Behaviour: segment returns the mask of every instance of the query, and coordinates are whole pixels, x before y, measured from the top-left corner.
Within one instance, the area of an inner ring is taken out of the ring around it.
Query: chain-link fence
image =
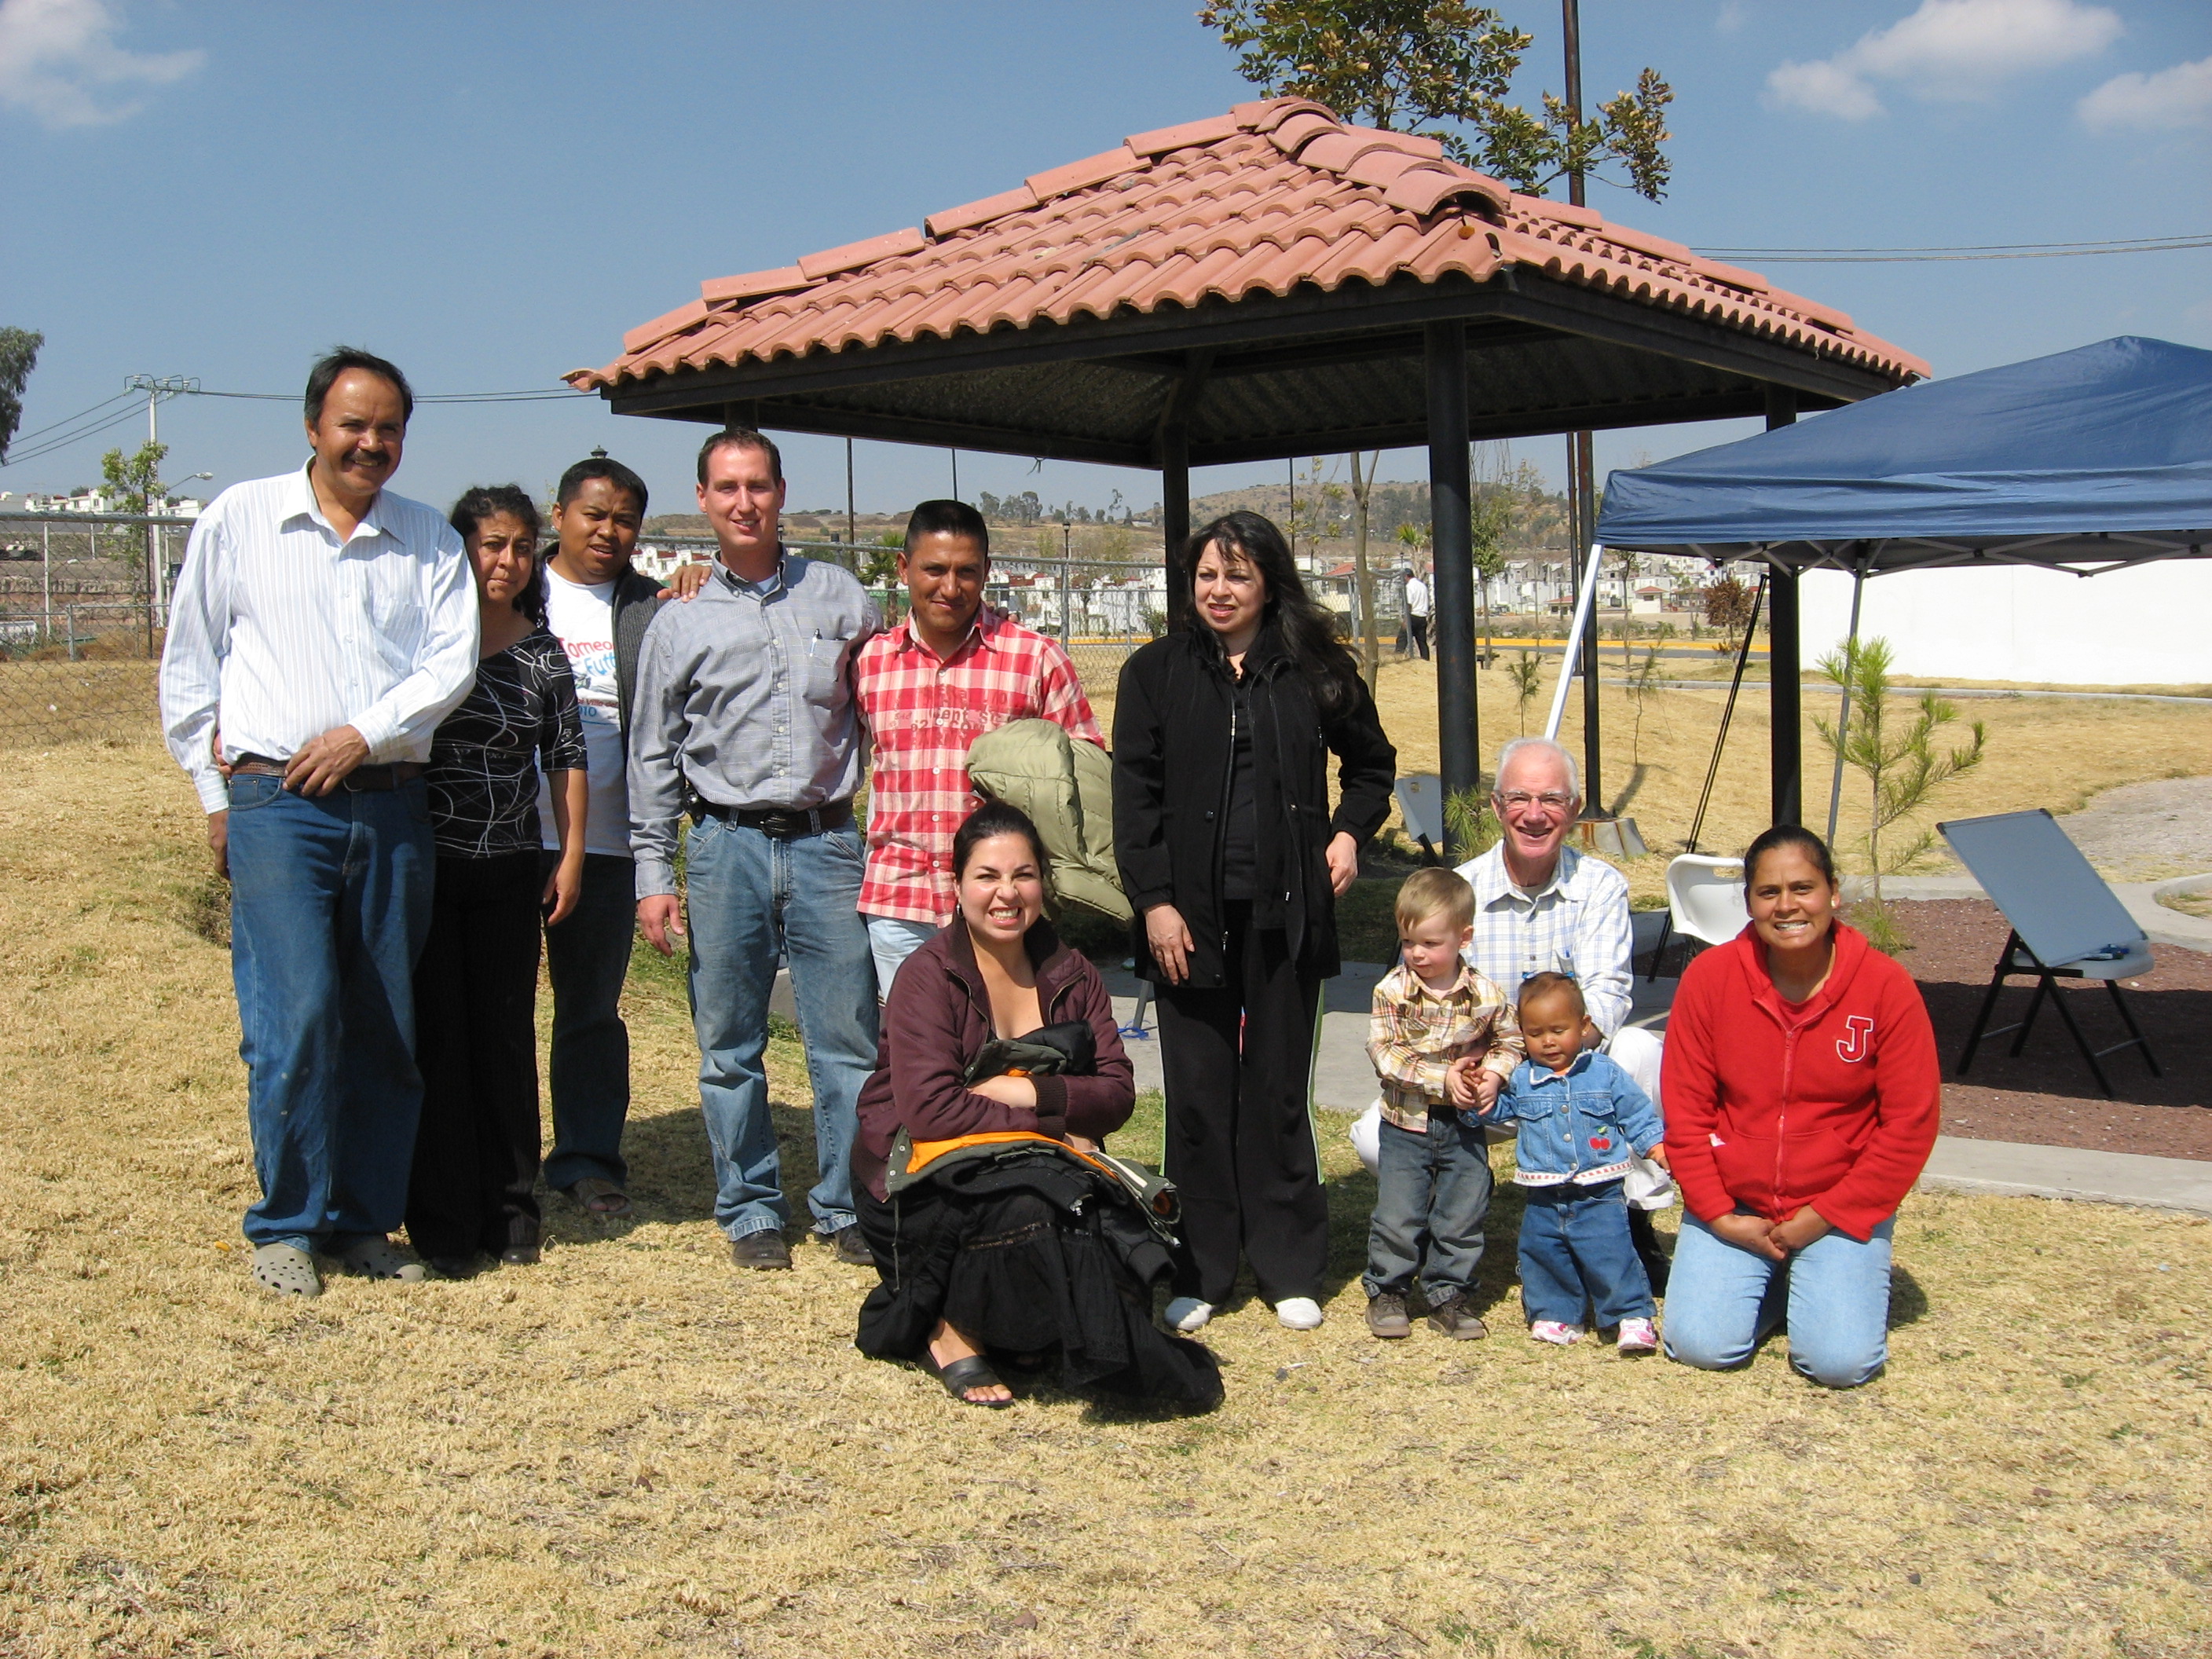
[[[155,678],[172,592],[191,526],[186,519],[46,513],[0,514],[0,748],[157,732]],[[987,597],[994,605],[1066,645],[1089,696],[1110,698],[1127,655],[1167,628],[1168,585],[1155,548],[1122,558],[1087,558],[1001,550],[994,559]],[[792,542],[793,550],[844,565],[868,584],[889,623],[903,619],[908,595],[894,577],[893,549],[846,543]],[[1362,633],[1358,586],[1349,562],[1324,555],[1305,575],[1311,592],[1340,615],[1348,640]],[[1404,586],[1395,573],[1377,567],[1372,580],[1376,630],[1387,653],[1400,638]],[[716,555],[709,538],[646,537],[640,549],[647,569],[664,572],[672,563]]]
[[[1167,577],[1157,547],[1135,550],[1128,558],[1086,558],[1010,550],[994,550],[986,599],[1026,626],[1064,643],[1090,697],[1112,696],[1123,664],[1133,650],[1167,631]],[[908,595],[895,578],[894,546],[792,541],[785,544],[793,552],[842,564],[866,582],[889,626],[904,619]],[[1305,582],[1315,597],[1338,614],[1342,635],[1350,642],[1360,637],[1362,614],[1353,562],[1326,552],[1304,561]],[[1405,580],[1377,558],[1370,579],[1376,634],[1385,654],[1402,649]],[[718,550],[712,538],[649,537],[640,546],[659,557],[650,565],[658,573],[686,558],[712,560]]]
[[[158,731],[155,690],[155,665],[166,627],[168,595],[183,556],[191,523],[185,519],[41,513],[0,514],[0,747],[36,747],[86,738],[151,736]]]

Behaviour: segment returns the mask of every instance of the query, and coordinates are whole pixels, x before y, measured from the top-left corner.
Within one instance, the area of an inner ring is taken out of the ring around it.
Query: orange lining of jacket
[[[1111,1179],[1121,1179],[1109,1165],[1063,1141],[1030,1131],[1001,1131],[981,1133],[935,1141],[913,1141],[906,1173],[915,1176],[939,1158],[966,1147],[1035,1142],[1073,1156]]]

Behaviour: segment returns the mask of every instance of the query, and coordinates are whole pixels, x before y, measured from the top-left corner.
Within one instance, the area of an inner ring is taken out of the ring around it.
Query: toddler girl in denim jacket
[[[1656,1305],[1648,1276],[1633,1248],[1622,1186],[1632,1153],[1666,1166],[1661,1113],[1641,1088],[1608,1055],[1583,1047],[1587,1012],[1578,985],[1565,975],[1540,972],[1524,980],[1519,992],[1519,1023],[1527,1055],[1491,1108],[1462,1113],[1468,1123],[1517,1122],[1516,1182],[1526,1190],[1518,1250],[1524,1307],[1533,1340],[1564,1346],[1581,1339],[1586,1305],[1598,1327],[1617,1326],[1619,1351],[1626,1355],[1656,1350]]]

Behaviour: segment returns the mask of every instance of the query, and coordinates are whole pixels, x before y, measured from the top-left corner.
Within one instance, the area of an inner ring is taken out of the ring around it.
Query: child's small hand
[[[1453,1105],[1461,1110],[1479,1109],[1486,1104],[1480,1095],[1477,1080],[1479,1064],[1473,1057],[1463,1057],[1451,1061],[1447,1068],[1446,1083],[1448,1097]]]
[[[1648,1161],[1671,1173],[1671,1164],[1663,1143],[1656,1146],[1644,1155]]]
[[[1486,1067],[1478,1067],[1475,1075],[1475,1083],[1480,1110],[1486,1114],[1492,1109],[1502,1089],[1503,1080],[1497,1073]]]

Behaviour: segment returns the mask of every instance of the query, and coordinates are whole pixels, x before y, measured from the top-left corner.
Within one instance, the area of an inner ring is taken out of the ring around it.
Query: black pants
[[[418,1062],[425,1084],[414,1155],[405,1219],[411,1243],[425,1256],[465,1256],[538,1243],[540,1217],[533,1190],[539,1162],[538,1085],[533,1014],[539,957],[541,874],[538,854],[532,851],[479,860],[439,857],[429,936],[415,975]]]
[[[1223,989],[1158,987],[1158,1024],[1166,1105],[1165,1173],[1180,1188],[1185,1256],[1177,1271],[1175,1291],[1219,1305],[1231,1294],[1241,1249],[1267,1301],[1320,1296],[1327,1253],[1327,1209],[1308,1099],[1319,981],[1297,975],[1283,933],[1251,928],[1249,902],[1224,905],[1228,936]]]
[[[630,1099],[629,1034],[619,1009],[635,931],[635,865],[629,858],[586,853],[578,905],[561,923],[545,928],[546,965],[554,1004],[548,1079],[554,1143],[544,1170],[549,1188],[563,1191],[584,1178],[596,1176],[626,1187],[629,1171],[621,1148]],[[544,853],[540,878],[552,875],[559,855]]]
[[[1419,659],[1425,660],[1429,659],[1430,653],[1428,635],[1431,618],[1425,616],[1409,616],[1408,625]]]

